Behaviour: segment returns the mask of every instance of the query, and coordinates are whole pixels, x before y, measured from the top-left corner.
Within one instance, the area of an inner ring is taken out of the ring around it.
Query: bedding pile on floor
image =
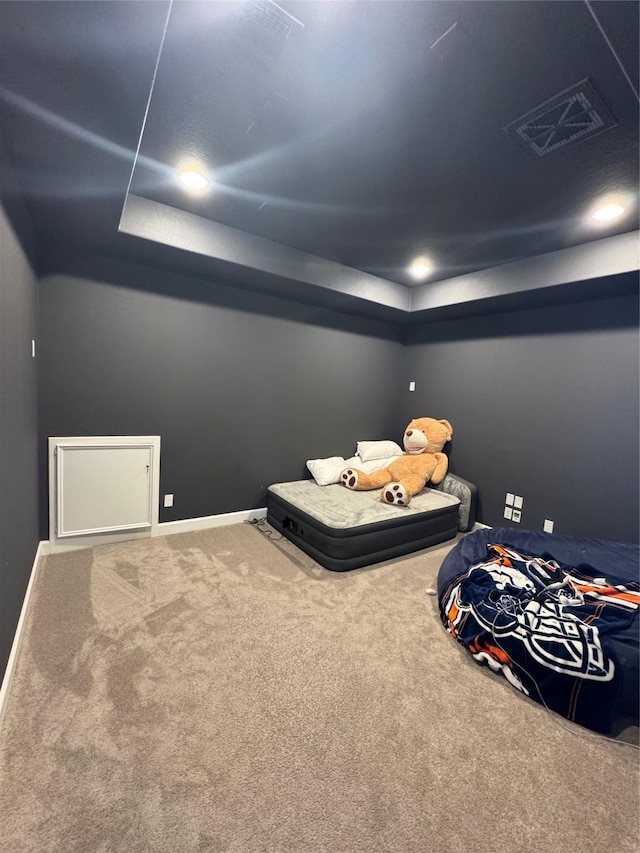
[[[638,680],[637,650],[634,664],[623,641],[637,639],[638,612],[640,607],[640,583],[584,564],[572,565],[560,562],[550,553],[537,555],[512,546],[503,540],[517,540],[516,533],[484,531],[479,538],[474,534],[464,546],[468,556],[470,547],[478,559],[441,588],[440,604],[443,623],[450,634],[466,647],[476,661],[502,673],[511,685],[526,695],[575,722],[599,732],[610,732],[624,695],[623,690]],[[462,544],[448,558],[453,565]],[[479,539],[478,548],[472,549],[473,539]]]

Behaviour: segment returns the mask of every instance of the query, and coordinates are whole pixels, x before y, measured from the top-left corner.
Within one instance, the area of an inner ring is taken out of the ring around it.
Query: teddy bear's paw
[[[404,487],[399,483],[390,483],[384,487],[381,494],[382,501],[392,505],[405,506],[409,505],[410,499]]]
[[[350,468],[342,471],[340,479],[345,486],[350,489],[356,489],[358,482],[358,474],[356,470]]]

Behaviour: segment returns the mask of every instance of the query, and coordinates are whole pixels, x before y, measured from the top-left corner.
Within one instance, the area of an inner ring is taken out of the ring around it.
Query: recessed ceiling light
[[[419,257],[414,260],[409,267],[408,270],[411,276],[416,280],[424,280],[432,271],[432,265],[428,258],[424,257]]]
[[[205,189],[209,184],[209,178],[201,172],[191,169],[183,169],[178,172],[178,177],[183,186],[189,190],[196,191]]]
[[[625,207],[619,204],[614,203],[610,203],[599,207],[593,211],[592,218],[599,222],[607,222],[618,218],[625,213]]]

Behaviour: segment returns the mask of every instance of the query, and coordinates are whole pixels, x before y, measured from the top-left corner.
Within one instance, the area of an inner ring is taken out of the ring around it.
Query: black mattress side
[[[328,526],[280,496],[268,491],[267,496],[267,505],[268,515],[274,516],[273,510],[274,506],[280,507],[297,520],[302,521],[324,535],[333,539],[346,538],[352,539],[358,536],[386,530],[394,530],[400,527],[410,529],[412,525],[418,525],[423,524],[426,518],[446,518],[450,516],[458,517],[458,504],[452,504],[447,506],[418,513],[412,513],[405,518],[397,517],[378,522],[346,528],[335,528]]]

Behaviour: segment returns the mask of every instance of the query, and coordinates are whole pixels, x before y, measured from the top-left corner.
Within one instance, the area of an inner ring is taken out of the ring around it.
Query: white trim
[[[160,436],[91,436],[72,437],[49,437],[48,444],[49,468],[49,548],[51,553],[75,550],[158,535],[160,468]],[[101,528],[93,530],[66,531],[63,524],[61,493],[62,485],[61,468],[62,452],[90,448],[130,448],[148,448],[150,452],[149,514],[148,521],[120,527],[116,530],[112,528]]]
[[[125,533],[131,530],[149,530],[151,527],[151,522],[145,522],[123,525],[77,530],[67,532],[62,528],[63,520],[63,510],[59,510],[59,515],[61,519],[60,523],[58,527],[57,539],[68,539],[73,537],[78,538],[112,532]],[[63,532],[58,532],[63,529]]]
[[[42,555],[72,551],[136,540],[219,527],[266,518],[267,508],[254,509],[159,523],[152,532],[148,530],[106,535],[100,534],[85,537],[81,540],[63,540],[55,544],[46,541],[42,543],[43,547]]]
[[[492,526],[484,524],[479,522],[475,522],[471,532],[473,532],[477,530],[484,529],[492,529]]]
[[[0,689],[0,729],[4,719],[9,691],[15,670],[20,647],[22,641],[27,614],[38,568],[41,557],[49,552],[49,541],[40,541],[37,548],[29,580],[25,594],[9,657]]]
[[[153,486],[154,456],[154,451],[157,446],[157,442],[125,442],[110,440],[95,441],[89,440],[81,442],[77,441],[72,445],[58,439],[55,445],[54,452],[56,460],[56,539],[91,535],[97,533],[106,533],[151,527],[156,503]],[[108,450],[111,449],[123,450],[130,449],[135,450],[139,449],[148,450],[150,462],[147,467],[147,471],[150,481],[148,492],[147,518],[143,521],[124,525],[95,527],[88,529],[79,529],[67,530],[64,509],[64,458],[79,451],[92,450]]]
[[[143,539],[147,539],[153,536],[161,535],[155,527],[153,534],[148,528],[143,530],[137,529],[127,530],[117,533],[98,533],[90,535],[48,542],[48,551],[44,553],[54,554],[85,549],[104,545],[108,545]]]
[[[195,531],[262,519],[267,516],[267,507],[255,509],[233,512],[168,522],[159,523],[156,535],[161,536],[185,532]]]

